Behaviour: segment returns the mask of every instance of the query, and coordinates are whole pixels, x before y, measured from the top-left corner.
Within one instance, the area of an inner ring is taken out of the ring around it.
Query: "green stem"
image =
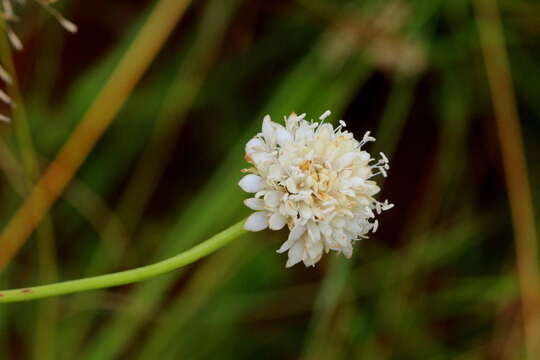
[[[11,76],[12,82],[6,85],[6,89],[15,106],[12,111],[12,122],[15,136],[24,171],[20,174],[24,191],[23,195],[27,195],[39,178],[40,174],[39,158],[33,138],[31,128],[22,96],[16,69],[14,63],[11,45],[5,35],[0,37],[0,58],[4,68]],[[39,304],[35,330],[35,345],[34,358],[41,360],[55,359],[57,331],[58,304],[55,299]],[[36,235],[38,266],[40,278],[42,282],[58,282],[55,237],[53,223],[47,214],[43,223],[38,226]],[[2,28],[6,26],[4,19],[0,20]]]
[[[227,244],[247,232],[243,229],[244,219],[236,224],[188,250],[168,259],[149,265],[125,271],[104,275],[34,287],[0,291],[0,303],[17,302],[32,300],[73,293],[128,284],[136,282],[172,271],[206,256]]]

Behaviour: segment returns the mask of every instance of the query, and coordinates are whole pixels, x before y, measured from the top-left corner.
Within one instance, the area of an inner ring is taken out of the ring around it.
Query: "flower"
[[[286,226],[290,231],[287,239],[277,251],[279,253],[288,252],[287,268],[302,261],[306,266],[312,266],[318,262],[323,254],[333,250],[343,254],[349,259],[352,255],[354,242],[377,230],[378,224],[375,215],[394,206],[386,201],[381,203],[373,198],[381,189],[370,179],[379,174],[386,176],[389,168],[388,160],[383,153],[377,163],[362,147],[368,142],[376,140],[367,132],[360,142],[353,138],[353,134],[345,130],[345,124],[342,120],[337,128],[323,121],[331,114],[327,110],[320,118],[320,122],[305,121],[305,113],[299,116],[294,113],[285,118],[285,127],[272,121],[269,115],[264,116],[261,132],[247,143],[245,149],[245,160],[254,166],[241,171],[247,173],[238,184],[243,190],[254,195],[244,201],[246,206],[255,211],[245,222],[244,229],[251,231],[260,231],[266,229],[279,230]]]

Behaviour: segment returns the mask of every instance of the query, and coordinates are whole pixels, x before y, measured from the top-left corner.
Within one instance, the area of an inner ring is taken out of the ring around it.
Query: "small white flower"
[[[379,202],[372,197],[381,190],[371,178],[379,174],[386,176],[389,168],[388,160],[383,153],[377,162],[362,147],[368,142],[376,140],[367,132],[361,141],[357,141],[350,132],[344,130],[345,124],[342,120],[337,128],[323,121],[331,114],[327,111],[320,117],[321,123],[304,120],[305,114],[299,116],[294,113],[285,118],[285,126],[272,121],[268,115],[263,118],[262,131],[246,144],[246,161],[254,166],[242,171],[247,173],[238,184],[243,190],[254,195],[245,200],[245,205],[255,211],[247,220],[244,226],[248,231],[260,231],[265,229],[280,230],[286,225],[290,231],[288,238],[277,251],[281,253],[288,252],[288,260],[285,266],[290,267],[302,261],[307,266],[312,266],[319,261],[323,254],[333,250],[351,257],[353,242],[365,237],[370,232],[375,232],[379,224],[374,215],[394,206],[387,201]]]

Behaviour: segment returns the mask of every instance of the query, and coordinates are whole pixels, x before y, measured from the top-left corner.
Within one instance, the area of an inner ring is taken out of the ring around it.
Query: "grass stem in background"
[[[146,208],[173,153],[188,112],[195,101],[220,47],[228,24],[237,6],[236,2],[224,3],[219,0],[208,3],[200,19],[195,40],[180,63],[173,80],[169,86],[161,107],[157,112],[153,131],[129,181],[124,188],[116,207],[116,213],[128,231],[133,234]],[[125,251],[129,241],[103,243],[94,253],[83,275],[88,276],[109,271],[121,261],[134,258],[133,253]],[[77,326],[72,329],[66,351],[69,352],[79,348],[91,330],[94,313],[88,313],[86,317],[80,317]],[[90,297],[87,293],[73,299],[74,304],[90,304],[99,302],[106,295],[95,291]],[[113,233],[118,226],[111,218],[110,224],[105,224],[102,236],[106,238],[114,238]]]
[[[2,36],[0,43],[2,63],[6,71],[10,74],[11,82],[7,87],[8,92],[13,102],[12,107],[13,126],[18,150],[20,154],[23,171],[19,172],[20,177],[18,181],[22,184],[23,193],[28,194],[31,190],[33,185],[39,178],[40,173],[39,164],[39,157],[36,151],[25,107],[19,87],[19,82],[13,60],[12,51],[8,39]],[[55,298],[39,304],[35,330],[35,339],[34,358],[42,360],[55,359],[55,353],[58,311],[58,304]],[[52,221],[47,215],[43,222],[38,226],[36,234],[37,242],[37,253],[39,268],[39,277],[42,282],[56,282],[58,277],[55,240]],[[38,194],[37,201],[42,204],[43,200],[42,194]]]
[[[480,39],[494,110],[510,204],[514,233],[517,267],[520,284],[524,329],[527,355],[528,359],[540,359],[540,276],[538,266],[538,249],[533,207],[524,148],[509,61],[505,47],[505,43],[497,0],[476,0],[474,1]]]

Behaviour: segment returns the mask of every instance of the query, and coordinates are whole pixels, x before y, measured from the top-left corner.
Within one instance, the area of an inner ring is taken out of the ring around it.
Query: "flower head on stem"
[[[373,197],[381,190],[371,178],[380,175],[386,176],[389,166],[387,157],[382,152],[379,160],[373,159],[370,154],[362,149],[365,144],[375,140],[367,131],[360,142],[351,133],[345,130],[346,123],[341,120],[336,128],[324,121],[331,113],[327,111],[315,122],[305,120],[305,114],[299,115],[293,114],[285,118],[285,126],[272,121],[268,115],[263,118],[262,131],[246,144],[246,161],[254,166],[243,170],[247,174],[238,182],[241,188],[254,196],[245,200],[246,206],[255,211],[246,221],[245,230],[260,231],[266,229],[279,230],[286,226],[290,230],[288,238],[277,251],[281,253],[288,252],[287,268],[301,262],[308,266],[313,266],[320,260],[323,254],[333,250],[343,254],[348,258],[352,256],[354,242],[377,230],[378,222],[374,216],[393,207],[388,201],[380,202]]]

